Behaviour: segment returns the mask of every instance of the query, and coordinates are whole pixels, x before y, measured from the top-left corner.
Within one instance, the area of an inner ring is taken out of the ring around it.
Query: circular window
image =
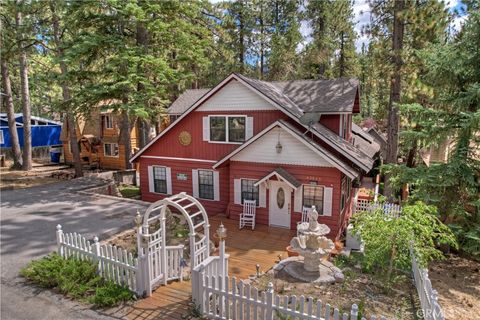
[[[279,209],[282,209],[284,207],[285,201],[285,193],[283,188],[281,187],[280,187],[277,192],[277,205]]]

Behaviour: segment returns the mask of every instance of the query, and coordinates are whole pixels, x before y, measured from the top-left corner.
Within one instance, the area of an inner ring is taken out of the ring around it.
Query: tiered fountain
[[[308,223],[300,224],[298,228],[299,235],[293,238],[290,243],[292,250],[298,252],[299,256],[285,259],[279,262],[274,268],[275,272],[285,272],[290,276],[298,280],[306,282],[325,283],[340,282],[344,280],[344,276],[340,269],[327,260],[334,246],[333,242],[325,236],[331,231],[327,225],[318,223],[318,213],[314,207],[309,213],[308,219]]]

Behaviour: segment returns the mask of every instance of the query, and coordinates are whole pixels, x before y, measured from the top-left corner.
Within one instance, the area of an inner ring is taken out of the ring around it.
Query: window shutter
[[[241,204],[241,179],[234,179],[234,203],[237,204]]]
[[[172,194],[172,184],[171,169],[170,167],[166,167],[166,178],[167,190],[167,194]]]
[[[219,173],[218,171],[214,171],[213,173],[214,191],[214,200],[216,201],[220,201],[220,196]]]
[[[332,208],[333,188],[329,187],[324,187],[324,191],[323,208],[323,215],[327,216],[331,216],[332,214]]]
[[[245,138],[246,140],[250,139],[253,135],[253,117],[247,117],[246,120],[246,129]]]
[[[297,212],[302,212],[303,193],[303,186],[304,185],[300,186],[295,190],[294,203],[294,211]]]
[[[198,179],[198,170],[194,169],[192,171],[192,193],[193,197],[198,198],[199,196]]]
[[[259,186],[259,207],[265,208],[266,206],[266,188],[265,183],[262,182]]]
[[[149,188],[149,192],[154,192],[154,181],[153,166],[148,166],[148,176]]]
[[[203,141],[209,141],[210,139],[210,128],[209,117],[203,117]]]

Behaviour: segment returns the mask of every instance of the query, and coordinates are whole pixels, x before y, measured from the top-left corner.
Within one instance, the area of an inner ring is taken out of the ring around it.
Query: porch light
[[[281,141],[278,141],[275,148],[276,148],[277,155],[278,153],[279,155],[282,151],[283,147],[280,142]]]
[[[227,230],[224,226],[222,222],[219,227],[216,231],[218,237],[220,241],[224,240],[227,236]]]
[[[142,218],[139,211],[137,209],[137,213],[134,219],[135,224],[137,227],[137,228],[141,226],[142,222]]]

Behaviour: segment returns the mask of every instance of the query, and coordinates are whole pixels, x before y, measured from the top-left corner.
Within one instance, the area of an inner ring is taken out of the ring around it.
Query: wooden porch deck
[[[248,228],[238,230],[238,221],[229,219],[223,216],[215,216],[209,218],[211,227],[210,229],[211,235],[215,232],[221,221],[227,229],[226,253],[230,254],[229,263],[229,275],[235,276],[239,279],[244,279],[256,272],[256,264],[260,264],[261,271],[265,271],[271,268],[281,254],[283,258],[287,257],[285,249],[292,237],[296,234],[294,230],[290,230],[265,226],[261,225],[257,225],[254,231]],[[127,307],[121,310],[125,318],[135,320],[158,319],[181,319],[188,314],[190,301],[191,289],[190,281],[174,282],[166,286],[159,287],[150,297],[140,300],[132,307]]]

